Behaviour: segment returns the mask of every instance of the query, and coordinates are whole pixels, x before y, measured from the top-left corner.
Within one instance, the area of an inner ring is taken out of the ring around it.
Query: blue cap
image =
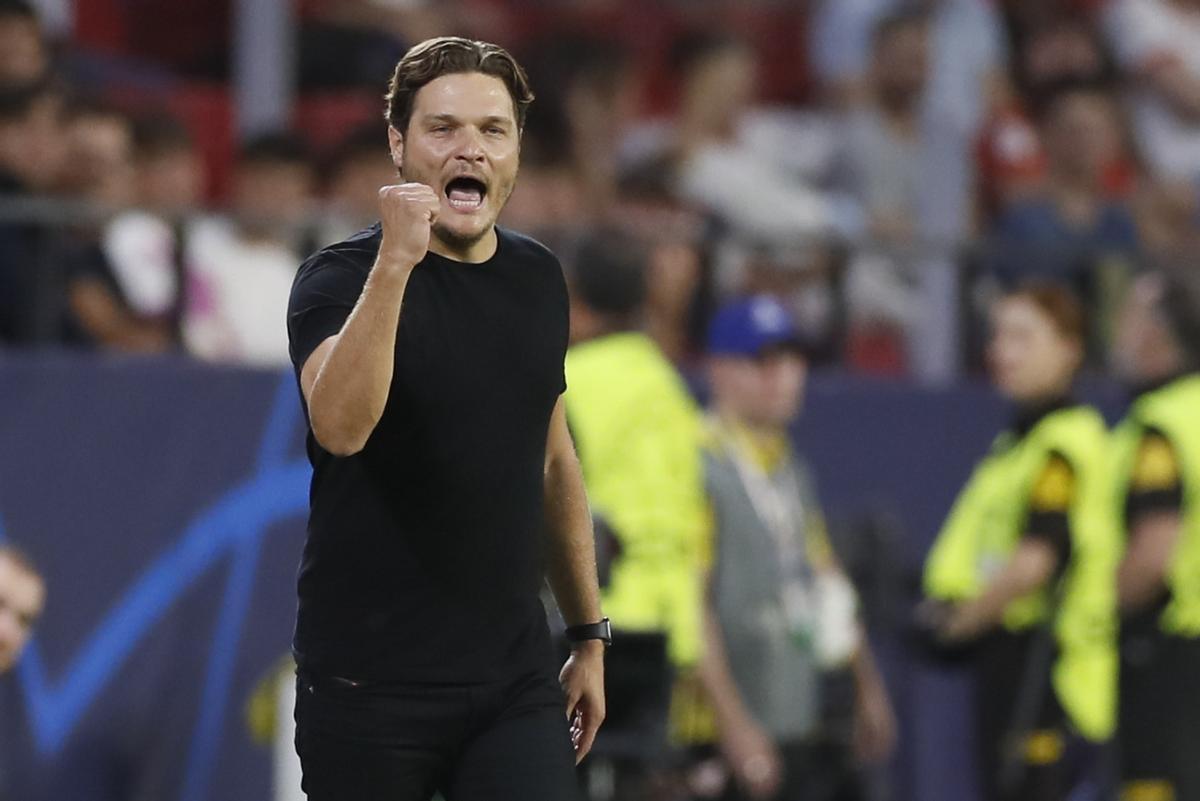
[[[768,295],[757,295],[752,297],[732,302],[719,309],[709,327],[707,345],[710,354],[754,357],[773,347],[788,346],[803,350],[805,345],[805,339],[789,309],[775,297]]]

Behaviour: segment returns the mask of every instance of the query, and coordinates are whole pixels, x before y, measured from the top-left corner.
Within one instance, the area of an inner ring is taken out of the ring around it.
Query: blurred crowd
[[[1137,265],[1184,260],[1196,249],[1200,134],[1200,3],[1184,0],[812,0],[808,2],[575,2],[298,3],[296,80],[301,100],[344,96],[356,112],[298,114],[294,128],[260,131],[219,151],[213,115],[176,102],[203,81],[229,81],[230,3],[196,3],[194,32],[167,47],[165,4],[76,4],[73,28],[40,13],[28,0],[0,1],[0,183],[0,341],[143,351],[183,349],[203,359],[258,365],[286,363],[282,305],[295,267],[306,253],[373,221],[377,187],[394,179],[377,101],[392,63],[408,44],[438,31],[490,38],[509,46],[527,67],[537,96],[524,133],[522,176],[502,222],[544,238],[570,264],[573,248],[595,230],[613,225],[647,239],[652,250],[645,326],[674,361],[687,367],[702,350],[700,334],[721,299],[766,291],[786,299],[822,360],[865,372],[944,380],[980,366],[982,310],[1001,287],[1033,275],[1072,283],[1090,303],[1092,364],[1101,365],[1114,301]]]
[[[1190,0],[812,0],[808,2],[501,2],[299,4],[297,83],[301,92],[358,98],[360,114],[310,115],[292,130],[261,131],[213,156],[212,119],[180,118],[172,94],[200,80],[228,79],[229,2],[204,2],[210,20],[172,48],[155,45],[153,3],[137,14],[115,3],[112,20],[79,3],[73,30],[50,29],[27,0],[0,1],[0,182],[0,341],[150,351],[183,348],[204,359],[267,365],[286,362],[281,306],[294,268],[306,252],[373,221],[377,187],[393,180],[376,103],[391,64],[408,43],[438,31],[497,38],[526,64],[538,97],[524,132],[522,177],[502,222],[545,238],[569,267],[573,245],[601,226],[628,229],[647,243],[652,264],[646,325],[673,360],[686,365],[700,348],[699,335],[720,299],[768,290],[796,312],[821,359],[866,372],[945,380],[979,366],[981,310],[1002,286],[1034,275],[1072,282],[1090,304],[1093,365],[1101,364],[1115,298],[1138,265],[1187,259],[1195,248],[1200,145],[1200,5]]]

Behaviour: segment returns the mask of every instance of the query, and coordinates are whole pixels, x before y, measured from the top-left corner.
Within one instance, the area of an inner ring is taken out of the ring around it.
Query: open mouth
[[[450,206],[457,211],[468,213],[476,211],[482,207],[487,191],[487,185],[478,179],[464,176],[453,179],[446,184],[445,193]]]

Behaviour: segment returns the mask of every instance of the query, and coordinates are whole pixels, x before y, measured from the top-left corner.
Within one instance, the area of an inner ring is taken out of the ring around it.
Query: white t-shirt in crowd
[[[188,274],[183,330],[184,343],[191,353],[204,360],[253,366],[274,367],[289,364],[286,316],[289,293],[299,262],[298,254],[282,243],[245,241],[229,220],[209,219],[196,224],[189,233]]]
[[[1122,66],[1131,72],[1140,73],[1166,63],[1179,64],[1200,81],[1200,11],[1182,8],[1164,0],[1117,0],[1107,11],[1105,23],[1115,51]],[[1200,124],[1181,116],[1152,86],[1135,84],[1132,103],[1135,132],[1146,160],[1160,177],[1193,180],[1200,178]]]

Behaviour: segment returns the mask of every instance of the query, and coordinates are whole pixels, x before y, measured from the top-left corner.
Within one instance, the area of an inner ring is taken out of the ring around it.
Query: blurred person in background
[[[567,358],[567,417],[577,448],[597,528],[603,606],[617,630],[662,634],[670,664],[678,671],[694,670],[701,652],[701,549],[706,518],[700,450],[701,414],[679,373],[651,338],[640,330],[646,294],[646,253],[626,232],[601,229],[586,239],[566,265],[571,299],[571,344]],[[639,796],[645,777],[635,770],[620,792]]]
[[[0,85],[0,195],[18,203],[43,197],[54,188],[63,170],[66,151],[62,120],[62,97],[58,90],[43,79],[31,83]],[[17,221],[0,221],[0,342],[23,343],[55,340],[60,333],[62,313],[60,299],[62,276],[56,273],[50,257],[54,239],[37,226]]]
[[[50,69],[50,53],[37,11],[32,4],[23,0],[0,0],[0,84],[23,83],[45,78]]]
[[[43,611],[46,591],[44,580],[30,559],[21,551],[11,545],[0,543],[0,680],[16,666]],[[5,748],[0,748],[0,801],[16,801],[16,797],[10,794]],[[0,731],[0,745],[4,744],[4,733]],[[0,716],[6,711],[0,707]]]
[[[698,673],[715,718],[715,741],[734,780],[719,797],[729,800],[775,798],[788,801],[848,801],[867,798],[858,761],[877,762],[891,754],[897,728],[889,699],[856,616],[856,595],[831,549],[811,470],[792,446],[788,429],[801,409],[807,372],[801,333],[786,308],[776,299],[762,295],[731,303],[717,312],[709,331],[708,370],[713,394],[705,454],[706,487],[711,513],[711,562],[706,597],[704,650]],[[821,713],[833,705],[823,692],[834,674],[852,672],[853,732],[826,726]]]
[[[1096,750],[1087,744],[1105,741],[1114,729],[1116,654],[1115,650],[1117,531],[1108,503],[1108,434],[1099,412],[1073,399],[1072,386],[1083,359],[1085,327],[1081,303],[1068,289],[1058,285],[1031,282],[1001,297],[993,307],[989,358],[997,388],[1014,406],[1013,423],[999,435],[957,499],[926,561],[924,583],[927,602],[918,610],[921,621],[944,647],[968,648],[975,668],[978,785],[988,801],[1033,801],[1066,798],[1091,772]]]
[[[163,317],[140,315],[131,307],[106,252],[103,241],[106,228],[116,216],[127,211],[136,198],[136,171],[134,159],[133,127],[131,119],[120,111],[101,102],[84,100],[68,107],[67,138],[67,169],[60,182],[60,189],[65,195],[89,203],[94,217],[76,230],[77,250],[72,257],[67,289],[68,315],[66,341],[123,351],[154,352],[168,349],[172,340],[170,327]]]
[[[84,97],[71,100],[65,109],[66,166],[60,177],[58,190],[61,194],[112,209],[118,209],[133,204],[135,197],[134,145],[132,121],[127,115],[115,107],[96,99]]]
[[[971,186],[966,180],[954,184],[942,179],[948,154],[954,153],[955,127],[923,107],[929,84],[929,19],[922,10],[905,9],[881,18],[874,29],[868,91],[863,101],[852,104],[843,123],[842,178],[845,190],[863,204],[873,241],[853,255],[846,280],[850,330],[849,357],[852,364],[899,373],[910,367],[923,376],[945,375],[957,355],[946,351],[955,338],[953,304],[956,288],[951,252],[970,230]],[[966,170],[952,170],[950,175],[966,179]]]
[[[325,191],[325,212],[330,219],[321,235],[324,240],[334,241],[344,238],[370,225],[378,219],[378,193],[380,188],[389,184],[394,176],[394,168],[388,156],[385,139],[381,135],[376,125],[372,124],[352,132],[336,147],[326,168]]]
[[[44,580],[30,559],[13,546],[0,544],[0,675],[6,673],[16,665],[42,612],[45,601],[45,587]]]
[[[1007,58],[1002,22],[996,4],[987,0],[821,0],[815,8],[810,40],[815,69],[828,97],[840,106],[866,94],[870,72],[872,32],[879,20],[897,11],[912,10],[929,16],[931,36],[930,65],[930,90],[925,100],[926,110],[954,125],[967,148],[991,110],[1006,99],[1009,89],[1005,73]]]
[[[542,228],[576,226],[603,221],[617,200],[619,147],[636,111],[638,85],[630,53],[619,43],[589,35],[570,35],[531,45],[530,77],[538,88],[538,103],[530,109],[526,142],[534,174],[524,176],[505,212],[508,219],[528,219]]]
[[[1095,26],[1075,16],[1052,15],[1019,35],[1013,73],[1018,93],[1006,104],[996,109],[980,138],[977,154],[982,211],[989,219],[1012,203],[1026,198],[1040,188],[1046,173],[1046,158],[1039,129],[1034,118],[1036,110],[1044,108],[1049,96],[1069,84],[1104,86],[1115,86],[1115,67]],[[1114,153],[1115,161],[1106,169],[1105,190],[1111,194],[1128,192],[1135,170],[1129,155],[1123,149]]]
[[[203,360],[261,366],[285,365],[289,360],[285,331],[286,301],[295,274],[304,232],[301,226],[308,221],[314,206],[315,167],[305,144],[291,133],[268,133],[257,136],[242,145],[234,166],[229,218],[209,218],[194,224],[189,231],[187,288],[183,324],[183,340],[189,352]]]
[[[1102,271],[1113,265],[1125,265],[1138,246],[1138,232],[1133,212],[1124,200],[1111,196],[1106,184],[1110,168],[1121,152],[1122,136],[1113,97],[1102,87],[1092,84],[1067,83],[1046,96],[1038,121],[1047,162],[1041,189],[1004,210],[994,226],[995,268],[1002,279],[1010,282],[1032,275],[1068,282],[1089,301],[1099,298]]]
[[[1112,0],[1105,13],[1106,28],[1120,64],[1131,80],[1132,122],[1142,156],[1156,178],[1163,181],[1193,184],[1200,178],[1200,4],[1194,0]]]
[[[1115,476],[1112,512],[1120,522],[1124,554],[1117,573],[1117,589],[1122,610],[1118,748],[1123,799],[1166,798],[1184,801],[1200,800],[1200,697],[1195,688],[1200,672],[1200,285],[1191,266],[1185,269],[1148,273],[1136,279],[1119,316],[1113,351],[1116,371],[1132,387],[1134,403],[1115,434]]]
[[[119,329],[134,330],[133,342],[123,335],[100,337],[100,341],[140,350],[161,350],[177,343],[184,269],[183,236],[186,226],[182,215],[198,210],[203,196],[204,178],[200,157],[192,133],[178,120],[160,112],[133,119],[133,206],[117,214],[106,226],[101,241],[102,254],[111,276],[109,307],[120,311],[125,322]]]
[[[713,294],[707,236],[708,228],[702,214],[673,195],[667,169],[645,169],[623,176],[618,189],[618,198],[610,216],[622,230],[629,231],[647,247],[643,328],[667,357],[687,375],[703,348],[703,331]]]
[[[860,234],[863,221],[859,208],[849,197],[822,189],[819,184],[834,164],[835,132],[823,116],[756,107],[760,86],[758,56],[750,43],[727,33],[701,31],[682,34],[672,49],[672,65],[680,83],[680,107],[673,122],[651,122],[632,131],[622,147],[624,168],[634,170],[666,161],[674,168],[676,192],[690,203],[716,216],[736,234],[775,242]]]

